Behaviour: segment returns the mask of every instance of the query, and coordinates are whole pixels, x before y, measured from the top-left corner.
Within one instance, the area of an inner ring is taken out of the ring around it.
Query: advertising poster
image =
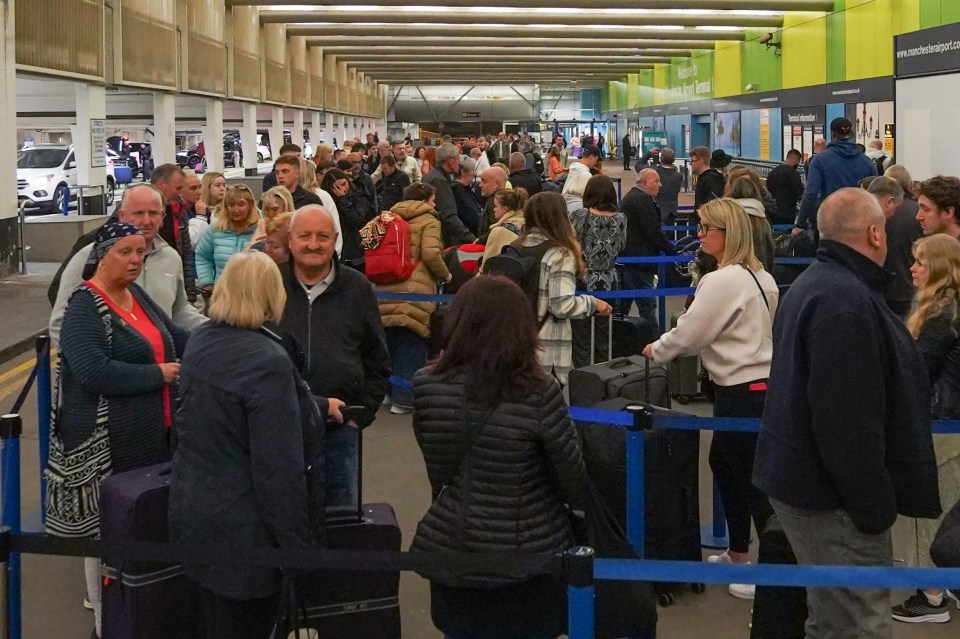
[[[741,112],[737,112],[716,113],[714,117],[714,141],[713,150],[720,149],[735,157],[740,155],[741,137]]]
[[[770,160],[770,113],[768,109],[764,109],[760,111],[760,134],[759,138],[760,144],[760,159],[765,160]]]

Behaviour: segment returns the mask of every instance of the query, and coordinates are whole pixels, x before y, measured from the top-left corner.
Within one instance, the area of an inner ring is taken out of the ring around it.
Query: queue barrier
[[[571,407],[572,419],[627,428],[627,533],[640,555],[641,560],[596,559],[591,548],[575,547],[562,554],[539,554],[411,553],[277,549],[241,549],[219,546],[188,547],[182,545],[141,542],[104,542],[93,539],[69,539],[23,533],[20,529],[20,437],[23,427],[19,413],[34,379],[38,382],[40,429],[48,428],[50,362],[49,339],[45,335],[37,339],[37,358],[34,371],[14,405],[14,411],[0,417],[0,498],[3,507],[0,534],[0,572],[4,573],[5,619],[0,619],[0,639],[22,639],[20,556],[25,553],[83,557],[104,557],[111,561],[132,560],[251,565],[300,570],[342,569],[376,571],[428,570],[438,566],[465,573],[488,570],[491,565],[508,568],[514,574],[551,575],[568,580],[570,639],[586,639],[594,635],[594,580],[638,580],[671,582],[722,583],[741,582],[781,586],[912,588],[960,587],[960,568],[916,568],[758,565],[741,566],[642,559],[644,544],[644,431],[652,428],[752,432],[758,431],[760,419],[657,415],[642,403],[621,411]],[[933,423],[934,434],[960,434],[960,420],[941,420]]]

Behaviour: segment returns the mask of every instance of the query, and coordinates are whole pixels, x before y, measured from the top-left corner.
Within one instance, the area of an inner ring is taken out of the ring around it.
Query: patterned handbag
[[[68,537],[85,537],[99,534],[100,522],[100,484],[112,471],[108,425],[108,402],[105,396],[99,396],[94,433],[77,447],[67,452],[57,429],[60,420],[59,407],[62,364],[62,354],[57,353],[56,380],[53,393],[51,424],[51,436],[48,465],[44,473],[47,483],[47,494],[45,507],[47,532],[53,535]],[[109,348],[112,342],[112,318],[109,308],[101,296],[88,287],[83,287],[92,294],[103,323]]]

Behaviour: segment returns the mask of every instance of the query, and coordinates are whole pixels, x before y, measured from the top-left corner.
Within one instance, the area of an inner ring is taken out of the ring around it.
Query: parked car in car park
[[[27,201],[25,211],[38,212],[58,212],[63,210],[64,200],[76,201],[78,193],[78,186],[75,153],[72,145],[53,145],[41,144],[22,149],[17,153],[17,190],[18,204]],[[113,160],[108,158],[106,167],[105,190],[105,203],[107,207],[112,207],[117,183]]]

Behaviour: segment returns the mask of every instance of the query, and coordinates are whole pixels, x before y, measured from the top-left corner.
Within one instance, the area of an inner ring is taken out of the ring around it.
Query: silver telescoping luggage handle
[[[608,315],[608,354],[607,356],[610,367],[614,367],[614,365],[623,365],[614,363],[618,361],[614,359],[612,346],[613,338],[613,314]],[[596,351],[596,315],[591,315],[590,363],[590,365],[594,365],[596,361],[595,355]]]

